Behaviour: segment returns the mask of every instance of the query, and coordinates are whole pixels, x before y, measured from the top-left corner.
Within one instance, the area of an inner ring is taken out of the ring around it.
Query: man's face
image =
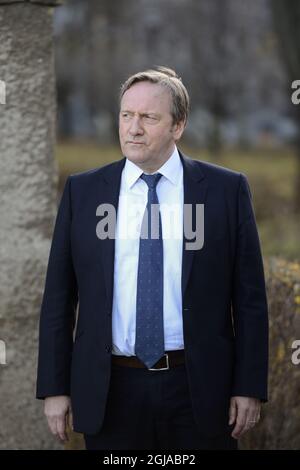
[[[140,167],[145,171],[152,172],[156,171],[171,155],[174,149],[175,142],[180,138],[184,129],[184,123],[174,125],[172,121],[171,108],[172,105],[170,93],[167,89],[160,85],[147,82],[140,82],[133,85],[130,89],[126,91],[122,97],[119,118],[119,131],[120,143],[123,155]]]

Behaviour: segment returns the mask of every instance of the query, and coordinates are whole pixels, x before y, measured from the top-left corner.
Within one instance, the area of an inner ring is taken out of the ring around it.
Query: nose
[[[143,129],[141,125],[141,121],[139,117],[137,116],[136,116],[132,119],[129,130],[130,135],[134,136],[137,135],[142,135],[143,133]]]

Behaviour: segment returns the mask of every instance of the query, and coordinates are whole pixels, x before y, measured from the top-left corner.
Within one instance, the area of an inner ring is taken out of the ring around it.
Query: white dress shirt
[[[136,303],[140,229],[144,212],[147,204],[148,186],[140,177],[143,171],[130,160],[126,159],[121,178],[115,242],[114,279],[112,321],[113,348],[112,353],[129,356],[135,355]],[[183,230],[183,168],[176,146],[171,156],[157,171],[162,174],[156,188],[160,209],[162,225],[163,249],[163,280],[164,284],[163,297],[163,315],[165,350],[184,349],[182,317],[182,304],[181,281]]]

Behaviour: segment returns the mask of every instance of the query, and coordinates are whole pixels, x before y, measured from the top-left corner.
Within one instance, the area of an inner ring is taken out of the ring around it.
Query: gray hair
[[[159,66],[154,69],[149,69],[145,71],[137,73],[131,76],[122,84],[120,92],[120,102],[125,92],[138,82],[148,82],[161,85],[167,88],[171,95],[172,101],[172,106],[171,113],[173,120],[173,125],[182,122],[186,123],[189,111],[190,101],[188,93],[181,79],[173,69],[162,66]]]

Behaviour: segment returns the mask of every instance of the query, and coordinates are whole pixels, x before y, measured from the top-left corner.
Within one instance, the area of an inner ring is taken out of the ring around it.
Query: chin
[[[144,156],[143,152],[140,151],[142,150],[137,148],[136,150],[129,149],[125,154],[128,159],[135,161],[142,162],[145,160],[145,156]]]
[[[134,163],[143,163],[145,162],[145,158],[143,156],[135,154],[134,154],[131,153],[126,155],[127,158]]]

